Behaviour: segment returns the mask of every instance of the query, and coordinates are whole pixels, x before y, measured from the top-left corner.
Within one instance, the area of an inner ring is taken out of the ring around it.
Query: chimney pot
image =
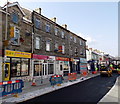
[[[41,14],[41,8],[36,8],[35,11],[40,14]]]
[[[56,23],[56,17],[50,19],[52,20],[52,21]]]
[[[67,29],[67,25],[65,24],[63,24],[62,27],[65,27],[63,28]]]

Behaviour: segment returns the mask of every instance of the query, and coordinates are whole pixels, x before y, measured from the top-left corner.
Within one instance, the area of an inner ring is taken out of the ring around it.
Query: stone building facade
[[[35,10],[31,11],[21,7],[18,2],[13,2],[15,3],[9,3],[1,9],[6,12],[6,7],[8,12],[8,17],[7,22],[8,20],[7,33],[7,38],[5,38],[6,28],[5,23],[6,25],[6,13],[2,12],[3,16],[2,15],[3,24],[2,22],[3,32],[2,30],[4,47],[3,49],[4,51],[4,57],[6,57],[5,62],[6,64],[7,62],[10,70],[10,78],[17,77],[31,76],[40,77],[42,76],[44,78],[48,77],[51,75],[56,74],[60,74],[65,75],[70,72],[80,72],[80,58],[86,59],[86,40],[81,37],[78,36],[74,33],[67,29],[67,25],[60,26],[60,25],[56,23],[56,18],[50,19],[46,17],[41,14],[41,9],[39,8]],[[5,80],[9,79],[7,75]]]

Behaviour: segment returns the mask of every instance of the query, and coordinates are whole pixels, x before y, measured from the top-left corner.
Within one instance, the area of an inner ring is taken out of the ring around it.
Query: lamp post
[[[4,52],[4,62],[3,60],[4,64],[4,69],[5,71],[5,67],[6,57],[6,42],[8,45],[7,40],[7,35],[8,29],[7,31],[8,27],[8,0],[7,0],[6,7],[6,18],[5,31],[5,38],[3,39],[5,39]]]

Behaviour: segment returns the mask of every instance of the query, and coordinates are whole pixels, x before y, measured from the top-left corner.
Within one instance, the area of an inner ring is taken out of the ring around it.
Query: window
[[[12,18],[12,22],[16,23],[17,25],[18,23],[18,19],[19,21],[18,14],[16,13],[12,13],[11,18]]]
[[[50,40],[46,41],[46,51],[50,51],[50,41],[48,41]]]
[[[76,46],[75,51],[75,55],[77,55],[78,51]]]
[[[50,32],[50,25],[48,24],[46,24],[46,32]]]
[[[21,59],[21,75],[28,75],[28,67],[29,63],[28,65],[28,59]]]
[[[21,76],[27,76],[29,73],[29,59],[17,58],[11,58],[11,75],[12,77]]]
[[[13,35],[10,41],[12,45],[19,45],[20,41],[20,30],[18,28],[14,27],[13,26],[13,31],[12,35]],[[10,32],[10,34],[11,34],[11,33]]]
[[[74,41],[76,44],[76,37],[74,37]]]
[[[70,38],[71,42],[73,38],[71,35]]]
[[[55,43],[55,49],[59,50],[58,49],[58,43]]]
[[[39,61],[34,61],[34,76],[41,76],[42,74],[42,63]]]
[[[58,28],[55,27],[55,35],[58,35]]]
[[[39,19],[35,19],[35,27],[38,29],[40,29],[40,24],[41,24]]]
[[[62,52],[64,55],[65,51],[65,47],[66,46],[62,45]]]
[[[82,45],[82,40],[80,40],[80,45]]]
[[[36,49],[40,49],[40,37],[36,37],[35,42],[35,47]]]
[[[64,37],[64,32],[62,31],[61,33],[61,37],[64,38],[65,36]]]

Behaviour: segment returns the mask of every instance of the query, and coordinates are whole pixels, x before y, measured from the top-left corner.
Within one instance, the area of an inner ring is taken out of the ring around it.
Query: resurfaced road
[[[35,98],[21,103],[24,104],[25,103],[29,104],[33,103],[32,104],[36,103],[36,102],[40,104],[44,103],[48,104],[50,102],[65,102],[63,103],[68,102],[78,102],[82,104],[84,102],[90,102],[95,103],[95,104],[99,102],[99,101],[111,88],[114,84],[118,75],[117,73],[113,73],[113,76],[112,77],[108,77],[104,76],[105,77],[98,76],[93,78],[87,79],[89,80],[83,81],[81,82],[68,87],[63,88],[52,92]]]

